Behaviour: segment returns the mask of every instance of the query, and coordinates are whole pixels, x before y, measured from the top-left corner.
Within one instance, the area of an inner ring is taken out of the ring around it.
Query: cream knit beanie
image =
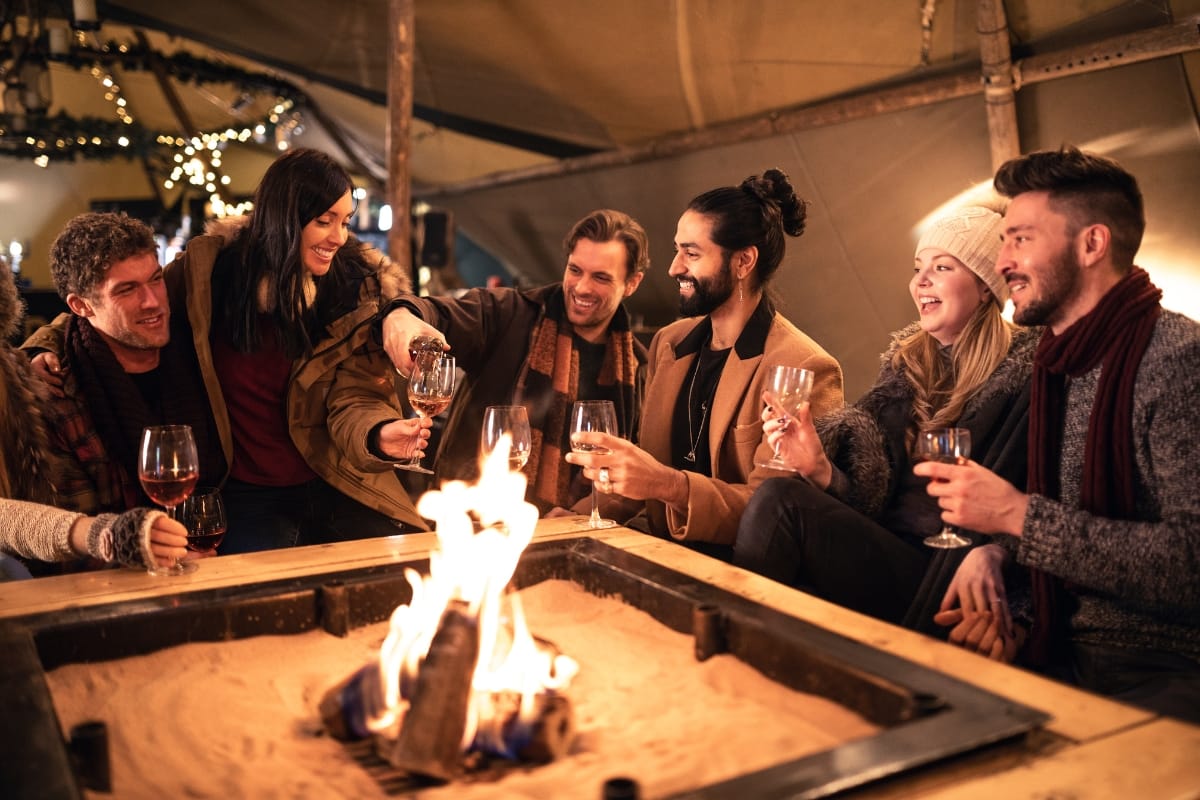
[[[954,210],[934,221],[922,235],[916,247],[915,255],[930,247],[942,249],[960,261],[985,283],[1002,307],[1009,297],[1007,284],[994,268],[1000,250],[1003,216],[994,209],[979,205],[968,205]]]

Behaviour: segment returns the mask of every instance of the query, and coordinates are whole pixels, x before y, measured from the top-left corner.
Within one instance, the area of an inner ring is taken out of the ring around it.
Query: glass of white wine
[[[454,356],[432,354],[415,360],[408,384],[408,397],[410,404],[419,416],[426,418],[432,418],[443,412],[449,406],[454,392],[456,377],[456,365]],[[418,454],[408,462],[396,464],[397,468],[428,474],[433,472],[421,465],[422,455]]]
[[[772,365],[768,370],[764,390],[773,398],[772,405],[792,418],[799,412],[802,405],[810,399],[814,376],[811,370],[785,365]],[[781,455],[777,445],[773,456],[766,461],[756,462],[756,466],[779,471],[792,472],[796,471]]]
[[[971,432],[965,428],[940,428],[917,433],[916,456],[923,460],[945,463],[962,464],[968,460],[971,448]],[[928,546],[939,548],[956,548],[969,546],[971,541],[959,534],[949,525],[944,525],[938,534],[927,537],[923,541]]]
[[[579,441],[577,434],[587,432],[597,432],[618,435],[615,407],[612,401],[576,401],[572,410],[570,439],[572,450],[577,453],[610,454],[609,448]],[[588,524],[591,529],[615,527],[615,521],[601,518],[598,511],[598,495],[596,485],[593,481],[591,492],[591,512]]]
[[[509,464],[510,470],[522,470],[529,460],[532,444],[531,430],[527,410],[524,406],[494,405],[485,409],[481,434],[481,453],[486,456],[491,453],[506,433],[510,437]]]

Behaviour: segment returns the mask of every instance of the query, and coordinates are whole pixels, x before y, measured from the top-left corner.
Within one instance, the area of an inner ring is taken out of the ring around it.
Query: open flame
[[[475,749],[512,758],[529,737],[543,699],[565,690],[578,670],[576,661],[533,639],[516,594],[504,595],[520,557],[531,540],[539,516],[536,507],[524,501],[526,479],[522,473],[509,470],[510,440],[505,436],[484,460],[477,485],[453,480],[419,498],[418,512],[435,521],[438,547],[431,555],[428,577],[408,568],[404,574],[412,589],[412,601],[395,609],[390,620],[390,630],[380,650],[379,675],[383,706],[368,714],[367,725],[372,731],[392,736],[401,728],[416,677],[446,609],[455,602],[466,604],[466,613],[479,621],[479,654],[474,670],[462,750]]]

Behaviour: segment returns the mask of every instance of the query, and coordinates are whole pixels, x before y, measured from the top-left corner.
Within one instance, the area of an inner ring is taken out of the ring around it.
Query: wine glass
[[[916,456],[922,460],[962,464],[966,462],[970,455],[971,441],[970,430],[963,428],[943,428],[919,432],[916,444]],[[938,548],[955,548],[969,546],[971,541],[957,533],[950,525],[944,524],[939,534],[924,538],[924,544]]]
[[[443,412],[450,404],[455,386],[456,374],[456,365],[454,356],[430,353],[414,361],[413,367],[408,383],[408,397],[411,405],[418,415],[424,418],[432,418]],[[409,462],[396,464],[398,468],[432,475],[432,471],[421,465],[422,454],[417,454]]]
[[[618,435],[615,407],[612,401],[578,401],[574,403],[572,411],[570,439],[572,450],[577,453],[610,454],[610,449],[603,446],[577,441],[577,434],[585,432],[597,432]],[[598,494],[594,481],[591,490],[591,512],[589,520],[589,527],[594,529],[614,527],[616,523],[612,520],[601,518],[598,511]]]
[[[768,368],[764,390],[773,397],[772,405],[787,414],[789,418],[795,416],[810,396],[814,378],[813,372],[807,369],[783,365],[774,365]],[[755,466],[780,471],[793,472],[797,471],[783,459],[777,444],[773,456],[766,461],[756,462]],[[784,418],[784,430],[791,419]]]
[[[227,522],[224,504],[219,490],[215,488],[205,488],[194,492],[178,506],[178,519],[187,529],[188,549],[195,552],[208,553],[220,545],[226,532]]]
[[[139,478],[147,496],[166,510],[168,516],[173,516],[175,507],[182,501],[189,497],[199,478],[198,453],[191,427],[187,425],[148,426],[143,430],[139,459]],[[193,572],[197,563],[177,561],[169,567],[152,566],[148,571],[154,575],[180,575]]]
[[[532,443],[532,439],[527,410],[524,406],[506,406],[496,405],[485,408],[481,436],[481,450],[484,455],[490,454],[506,433],[510,437],[509,464],[510,470],[522,470],[529,459]]]

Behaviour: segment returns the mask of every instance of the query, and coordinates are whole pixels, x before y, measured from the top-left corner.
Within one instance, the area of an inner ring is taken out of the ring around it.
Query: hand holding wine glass
[[[774,365],[768,368],[764,390],[772,399],[771,405],[790,417],[796,416],[803,404],[809,401],[814,377],[812,371],[802,368],[783,365]],[[773,457],[765,461],[756,462],[756,466],[786,472],[796,472],[795,467],[791,465],[782,457],[777,443]]]
[[[570,440],[573,451],[579,453],[590,453],[596,455],[606,455],[610,453],[609,448],[579,441],[576,434],[587,432],[597,432],[618,436],[618,429],[614,404],[610,401],[576,401],[572,411]],[[589,519],[589,527],[595,529],[613,527],[617,524],[612,520],[600,518],[598,507],[597,483],[593,482],[591,492],[591,513]],[[606,474],[606,468],[601,467],[601,475]]]
[[[942,428],[917,433],[916,455],[923,460],[945,463],[960,464],[966,463],[970,455],[971,443],[970,430],[963,428]],[[938,534],[924,538],[924,545],[940,548],[957,548],[971,545],[971,541],[957,533],[950,525],[946,524]]]
[[[523,406],[488,406],[485,411],[481,433],[481,451],[485,456],[491,453],[506,433],[510,437],[509,466],[513,471],[523,469],[529,458],[532,445],[532,438],[527,409]]]
[[[190,496],[199,478],[198,455],[192,431],[189,425],[149,426],[143,430],[139,458],[139,479],[149,499],[164,507],[169,516],[174,516],[175,506]],[[154,567],[148,571],[155,575],[182,575],[196,570],[195,562],[178,562],[168,567]]]
[[[408,384],[408,399],[413,409],[423,418],[431,418],[443,412],[450,404],[455,386],[456,374],[456,365],[454,356],[431,354],[425,357],[418,358],[414,363]],[[422,454],[418,454],[409,462],[395,465],[399,468],[428,474],[433,472],[421,465]]]
[[[226,515],[223,501],[219,489],[207,488],[195,492],[180,504],[178,511],[178,519],[187,529],[188,550],[198,553],[213,554],[222,541],[227,529]]]

